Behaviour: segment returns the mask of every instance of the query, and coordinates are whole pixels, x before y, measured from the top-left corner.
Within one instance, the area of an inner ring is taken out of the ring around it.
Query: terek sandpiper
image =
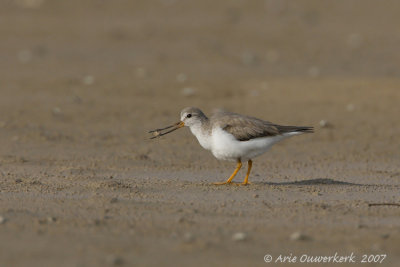
[[[203,148],[210,150],[217,159],[224,160],[237,161],[237,165],[232,175],[225,182],[215,183],[216,185],[230,184],[242,166],[242,161],[248,160],[248,170],[242,185],[249,184],[248,180],[252,165],[252,159],[266,152],[274,144],[288,137],[305,133],[313,133],[313,127],[307,126],[285,126],[279,125],[253,117],[243,115],[221,110],[217,111],[209,118],[199,109],[194,107],[187,107],[182,110],[180,116],[181,120],[179,122],[167,127],[150,131],[153,135],[152,139],[172,132],[184,126],[188,126]]]

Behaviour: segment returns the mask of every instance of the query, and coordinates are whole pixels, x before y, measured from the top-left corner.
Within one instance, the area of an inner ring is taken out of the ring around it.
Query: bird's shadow
[[[269,185],[276,185],[280,186],[289,185],[335,185],[356,186],[373,186],[369,184],[362,184],[339,181],[329,178],[317,178],[315,179],[311,179],[298,181],[282,182],[257,182],[254,184]]]

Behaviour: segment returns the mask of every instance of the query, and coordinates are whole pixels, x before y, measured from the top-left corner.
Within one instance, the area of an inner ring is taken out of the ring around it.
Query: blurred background
[[[120,137],[142,137],[144,131],[177,119],[179,111],[186,106],[195,105],[209,112],[214,108],[221,107],[288,124],[314,124],[339,119],[341,111],[381,100],[382,107],[391,110],[390,101],[398,101],[397,80],[400,74],[398,49],[400,41],[398,1],[336,1],[332,2],[310,1],[245,1],[237,0],[228,2],[163,0],[155,1],[89,1],[8,0],[1,2],[0,17],[1,92],[1,125],[24,129],[23,133],[11,133],[11,138],[59,138],[89,140]],[[306,112],[296,112],[306,108]]]
[[[136,262],[130,251],[149,251],[158,244],[171,244],[164,225],[172,226],[180,235],[174,212],[157,203],[161,193],[153,190],[153,186],[166,194],[165,198],[171,200],[177,193],[172,185],[164,181],[154,184],[154,180],[171,178],[190,183],[223,181],[230,173],[232,164],[219,162],[199,146],[189,132],[183,130],[153,142],[148,141],[147,131],[179,121],[179,111],[186,106],[197,106],[208,114],[215,108],[222,107],[235,112],[248,114],[281,124],[315,126],[317,133],[281,144],[254,165],[255,180],[281,182],[318,178],[330,178],[350,183],[398,185],[398,163],[400,159],[400,91],[400,1],[350,0],[325,1],[313,0],[294,1],[276,0],[187,1],[181,0],[128,1],[82,0],[56,1],[44,0],[0,0],[0,189],[3,193],[0,206],[0,214],[7,223],[0,226],[0,254],[8,264],[29,263],[31,259],[65,260],[66,265],[74,264],[81,254],[89,255],[83,264],[108,262],[102,255],[111,252],[111,264],[121,264],[120,253],[126,262]],[[310,247],[325,249],[342,243],[348,233],[353,234],[352,222],[371,215],[379,228],[382,224],[379,218],[388,216],[386,227],[397,217],[395,213],[370,213],[367,209],[352,217],[339,206],[332,218],[342,218],[335,225],[344,236],[335,243],[311,243]],[[251,249],[260,253],[245,259],[261,264],[265,236],[259,228],[260,241]],[[131,231],[131,220],[142,221],[134,230],[139,241],[132,249],[130,241],[124,239],[125,233]],[[104,220],[114,197],[127,199],[115,211],[114,217]],[[289,222],[277,212],[273,217],[277,220],[272,232],[280,234],[281,221]],[[212,227],[221,226],[232,214],[223,214],[221,221],[211,215]],[[112,243],[112,249],[96,247],[99,241]],[[307,225],[316,228],[319,220],[287,226]],[[222,240],[230,246],[230,233],[222,232]],[[84,243],[90,248],[74,250],[74,243]],[[348,248],[371,244],[361,239]],[[199,216],[206,216],[211,207],[200,208]],[[285,232],[275,240],[279,245],[286,240]],[[365,201],[365,196],[357,196],[357,190],[352,200]],[[233,246],[232,251],[239,255],[244,248]],[[390,239],[392,249],[398,246],[398,239]],[[290,211],[296,216],[303,212],[300,208]],[[225,244],[215,250],[223,256]],[[381,197],[399,200],[386,192]],[[136,206],[135,197],[147,205]],[[60,237],[66,243],[53,246]],[[153,218],[152,211],[166,216]],[[188,171],[179,176],[170,171]],[[19,232],[21,239],[9,242]],[[255,209],[249,218],[260,216]],[[165,257],[176,252],[164,250]],[[150,190],[145,194],[140,193],[142,187]],[[210,206],[217,205],[209,195]],[[107,220],[114,220],[112,226],[106,224]],[[244,263],[231,258],[233,264]],[[257,193],[258,200],[262,200],[262,193]],[[40,244],[36,251],[31,244]],[[22,251],[25,257],[19,257],[18,251]],[[50,249],[47,255],[42,248]]]
[[[397,119],[399,94],[400,56],[398,52],[400,33],[397,1],[336,1],[332,2],[310,1],[192,1],[167,0],[151,1],[89,1],[8,0],[1,2],[0,17],[0,62],[1,100],[0,125],[5,139],[35,144],[58,144],[103,146],[108,144],[118,151],[123,148],[127,155],[136,154],[136,158],[151,157],[162,162],[165,157],[144,143],[147,131],[176,121],[182,108],[186,106],[198,106],[208,114],[215,108],[222,107],[236,112],[248,114],[283,124],[298,124],[328,126],[337,126],[336,137],[341,140],[367,134],[372,139],[379,129],[381,138],[391,140],[398,132]],[[171,141],[187,140],[189,146],[198,147],[187,134],[181,133],[171,137]],[[196,152],[187,156],[198,159],[206,156]],[[320,137],[333,135],[324,131]]]

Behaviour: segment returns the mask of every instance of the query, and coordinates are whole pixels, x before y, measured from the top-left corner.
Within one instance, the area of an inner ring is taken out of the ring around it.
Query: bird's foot
[[[252,184],[249,182],[243,182],[239,184],[242,185],[246,186]]]

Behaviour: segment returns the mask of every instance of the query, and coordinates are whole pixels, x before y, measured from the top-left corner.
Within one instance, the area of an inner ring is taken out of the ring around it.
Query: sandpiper
[[[285,126],[279,125],[253,117],[234,113],[222,110],[217,110],[209,119],[200,109],[193,107],[187,107],[182,110],[180,116],[180,121],[170,126],[163,128],[150,131],[153,135],[151,139],[165,135],[187,125],[202,147],[211,151],[216,158],[222,160],[228,160],[238,162],[236,168],[230,177],[224,182],[214,183],[218,185],[230,184],[242,166],[242,161],[248,161],[248,169],[242,185],[249,184],[248,178],[252,167],[252,159],[268,151],[271,146],[280,141],[289,137],[300,134],[313,132],[313,127],[307,126]]]

